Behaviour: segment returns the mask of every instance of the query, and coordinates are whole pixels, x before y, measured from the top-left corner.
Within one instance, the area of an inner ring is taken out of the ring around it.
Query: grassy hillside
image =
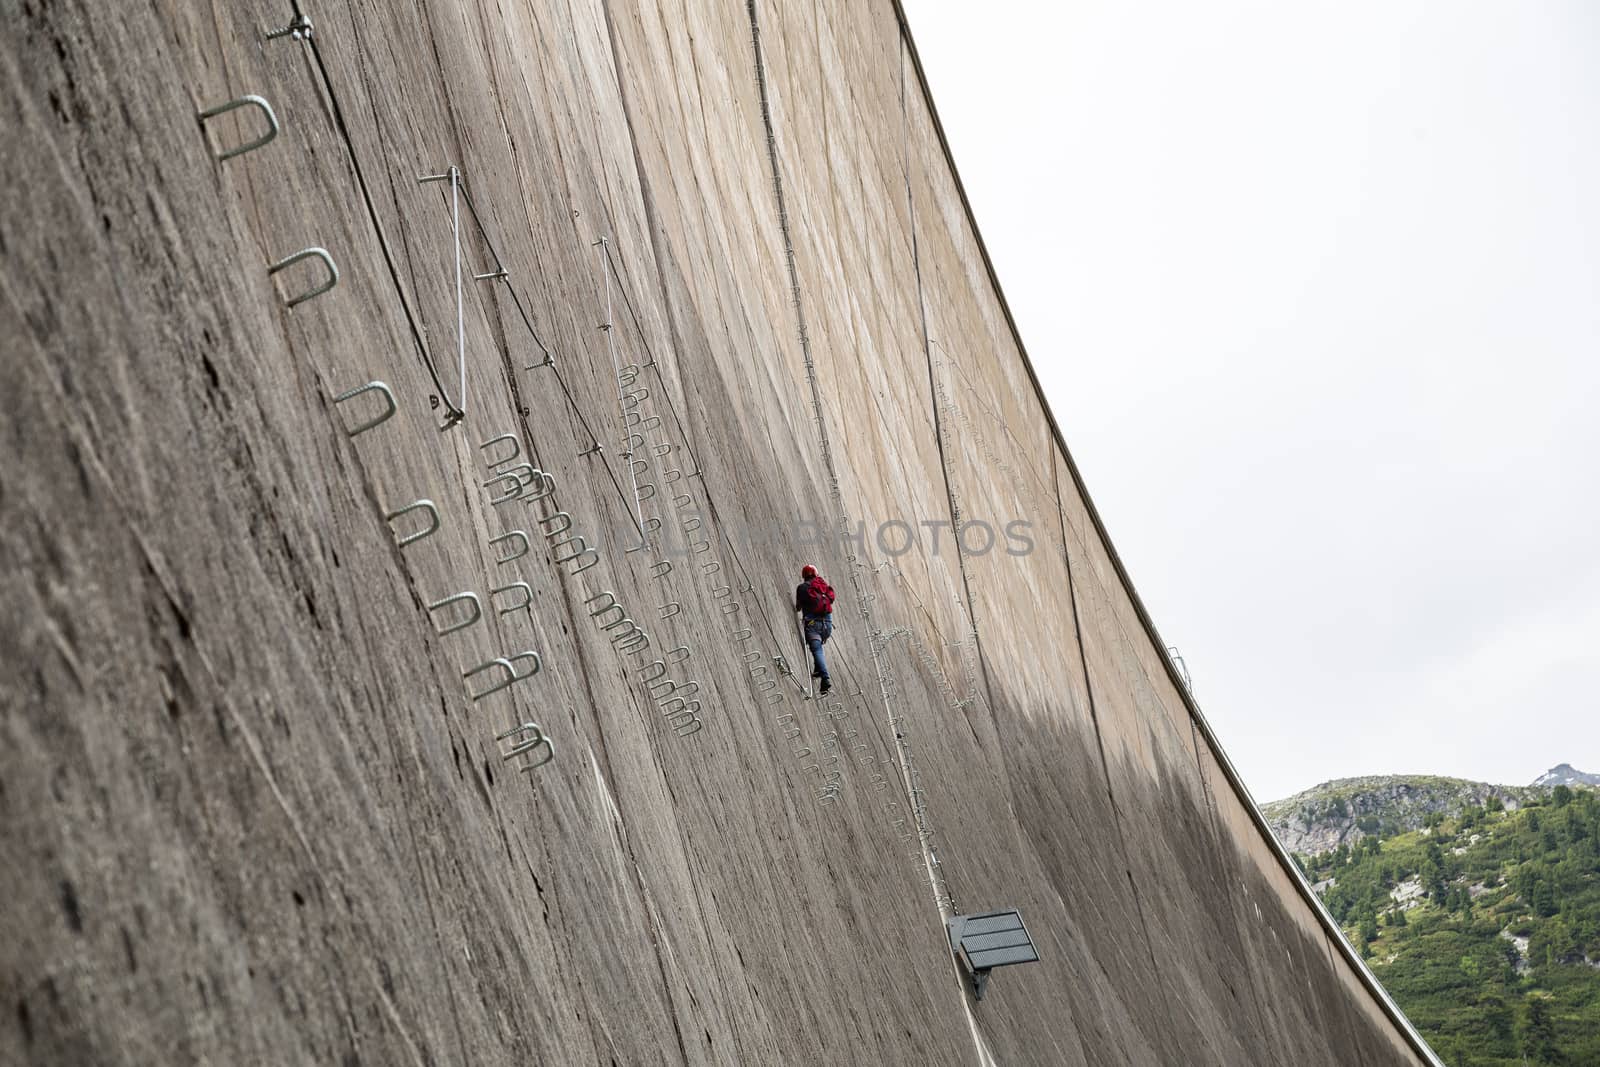
[[[1377,834],[1300,861],[1349,939],[1427,1039],[1451,1067],[1519,1067],[1523,1065],[1600,1066],[1600,793],[1559,786],[1547,797],[1510,812],[1494,797],[1453,817],[1433,813],[1422,829],[1389,835]]]

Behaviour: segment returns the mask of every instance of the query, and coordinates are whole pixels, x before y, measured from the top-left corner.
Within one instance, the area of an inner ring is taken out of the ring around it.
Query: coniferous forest
[[[1442,1059],[1453,1067],[1520,1067],[1526,1065],[1600,1066],[1600,792],[1561,786],[1509,812],[1495,797],[1452,816],[1433,812],[1419,831],[1387,833],[1382,829],[1332,851],[1297,859],[1356,949]]]

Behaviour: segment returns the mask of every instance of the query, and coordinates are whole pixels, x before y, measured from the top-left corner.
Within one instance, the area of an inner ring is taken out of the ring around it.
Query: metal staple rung
[[[384,401],[384,412],[374,416],[347,430],[347,434],[352,438],[385,422],[396,413],[397,407],[392,392],[384,382],[375,380],[340,393],[332,399],[336,406],[344,403],[359,395],[371,391],[379,393]]]
[[[265,116],[268,126],[267,132],[254,140],[221,153],[212,152],[218,161],[224,161],[246,153],[270,143],[280,131],[279,123],[270,105],[263,97],[256,95],[245,95],[208,109],[199,112],[198,117],[203,127],[209,119],[244,106],[251,106],[256,108]]]
[[[293,254],[275,263],[269,264],[268,271],[269,277],[292,265],[308,258],[315,258],[320,260],[326,268],[327,277],[321,285],[312,288],[286,301],[286,307],[291,308],[315,297],[327,292],[335,287],[340,279],[339,271],[330,254],[322,247],[309,247]]]

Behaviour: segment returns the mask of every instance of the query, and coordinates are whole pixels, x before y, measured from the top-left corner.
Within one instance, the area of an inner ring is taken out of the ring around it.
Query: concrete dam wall
[[[19,1063],[1415,1064],[1430,1056],[1364,977],[1269,840],[1134,595],[1039,393],[968,211],[898,9],[889,2],[478,0],[309,6],[22,0],[5,4],[1,324],[9,398],[0,468],[0,563],[4,563],[0,1062]],[[950,949],[946,918],[1019,908],[1040,960],[997,970],[979,1001]],[[812,696],[791,602],[802,562],[816,563],[838,591],[830,694]],[[306,14],[315,32],[267,35]]]

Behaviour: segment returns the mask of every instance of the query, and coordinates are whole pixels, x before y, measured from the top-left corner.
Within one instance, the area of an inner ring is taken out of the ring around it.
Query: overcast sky
[[[1437,773],[1520,785],[1559,761],[1600,772],[1600,120],[1600,2],[1184,2],[903,0],[948,138],[1020,330],[1097,506],[1163,636],[1185,656],[1202,707],[1258,801],[1272,800],[1330,778],[1373,773]]]

